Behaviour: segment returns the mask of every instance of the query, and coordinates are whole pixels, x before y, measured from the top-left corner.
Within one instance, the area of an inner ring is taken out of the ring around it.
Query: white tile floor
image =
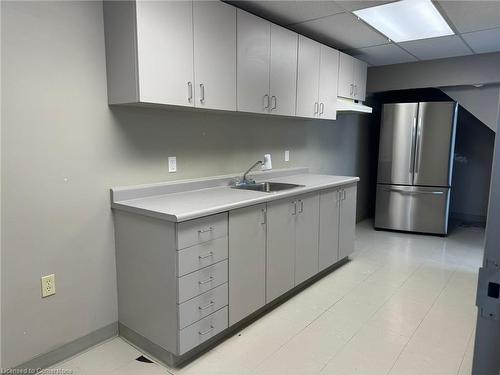
[[[357,226],[356,251],[350,262],[313,285],[183,368],[168,368],[155,364],[140,363],[134,359],[142,354],[120,338],[115,338],[55,367],[73,370],[74,375],[104,375],[133,374],[137,375],[176,374],[230,375],[251,374],[287,375],[332,374],[403,374],[426,375],[471,374],[476,309],[474,304],[478,268],[482,261],[483,230],[475,228],[458,228],[447,238],[413,235],[373,231],[371,222],[365,221]]]

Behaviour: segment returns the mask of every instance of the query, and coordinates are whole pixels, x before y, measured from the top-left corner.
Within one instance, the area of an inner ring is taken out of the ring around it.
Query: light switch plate
[[[288,162],[290,159],[290,152],[289,150],[285,150],[284,154],[284,158],[285,162]]]
[[[168,157],[168,167],[169,173],[172,173],[177,171],[176,161],[176,157],[174,156],[172,157]]]
[[[41,279],[41,286],[42,298],[44,298],[55,294],[56,292],[55,278],[55,274],[52,274],[44,276]]]

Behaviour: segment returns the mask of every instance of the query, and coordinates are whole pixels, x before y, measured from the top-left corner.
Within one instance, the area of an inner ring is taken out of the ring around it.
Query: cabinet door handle
[[[341,197],[341,190],[338,190],[336,196],[337,194],[336,200],[336,204],[339,205],[340,205]]]
[[[211,226],[205,229],[198,230],[198,233],[199,235],[204,233],[211,232],[214,230],[214,227]]]
[[[213,331],[214,330],[214,326],[212,325],[211,324],[210,328],[204,331],[199,331],[199,335],[205,335]]]
[[[354,96],[357,96],[357,85],[354,85]]]
[[[202,311],[207,309],[213,306],[214,305],[214,301],[210,301],[207,305],[203,306],[199,306],[199,310]]]
[[[199,285],[202,285],[212,282],[214,278],[215,277],[211,276],[207,279],[202,281],[199,281]]]
[[[302,213],[304,208],[304,205],[302,200],[299,200],[299,213]]]
[[[293,202],[292,203],[294,208],[293,209],[292,215],[296,215],[297,213],[297,202],[295,201]]]
[[[344,190],[342,190],[342,200],[345,200],[346,198],[346,191]]]
[[[267,94],[265,94],[263,98],[264,100],[264,109],[269,109],[270,104],[269,95]]]
[[[314,107],[314,114],[317,114],[318,112],[318,106],[319,108],[318,103],[319,102],[315,102]]]
[[[193,89],[192,82],[188,81],[190,82],[187,82],[188,91],[188,95],[187,99],[189,103],[191,102],[193,95]]]
[[[213,256],[214,255],[213,251],[208,252],[207,254],[203,255],[199,255],[199,258],[200,260],[208,258]]]
[[[277,97],[273,95],[271,98],[271,103],[272,103],[274,99],[274,103],[270,109],[271,110],[275,110],[277,107]]]
[[[264,225],[268,224],[267,223],[267,213],[266,209],[262,209],[262,220],[261,224]]]
[[[320,111],[319,113],[320,115],[324,113],[324,103],[320,103]]]
[[[205,91],[204,84],[201,83],[200,86],[200,103],[204,103],[205,99]]]

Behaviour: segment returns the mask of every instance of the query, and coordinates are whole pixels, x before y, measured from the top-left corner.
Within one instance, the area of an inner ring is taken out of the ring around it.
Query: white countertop
[[[115,191],[134,188],[120,188],[112,189],[112,208],[118,209],[145,215],[174,222],[179,222],[243,207],[271,201],[318,190],[359,182],[359,177],[323,175],[304,173],[302,168],[299,174],[270,178],[265,178],[265,174],[260,175],[257,181],[268,181],[298,184],[304,186],[273,193],[235,189],[227,185],[195,189],[140,197],[132,199],[118,200],[118,195]],[[159,185],[155,184],[156,192]],[[169,187],[175,185],[170,183]],[[144,190],[145,186],[139,188]]]

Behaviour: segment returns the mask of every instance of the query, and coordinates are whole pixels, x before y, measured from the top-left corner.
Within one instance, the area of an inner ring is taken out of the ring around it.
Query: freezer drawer
[[[378,184],[376,196],[375,228],[407,231],[447,235],[448,219],[448,209],[450,193],[450,188],[444,188],[403,186],[386,185]]]

